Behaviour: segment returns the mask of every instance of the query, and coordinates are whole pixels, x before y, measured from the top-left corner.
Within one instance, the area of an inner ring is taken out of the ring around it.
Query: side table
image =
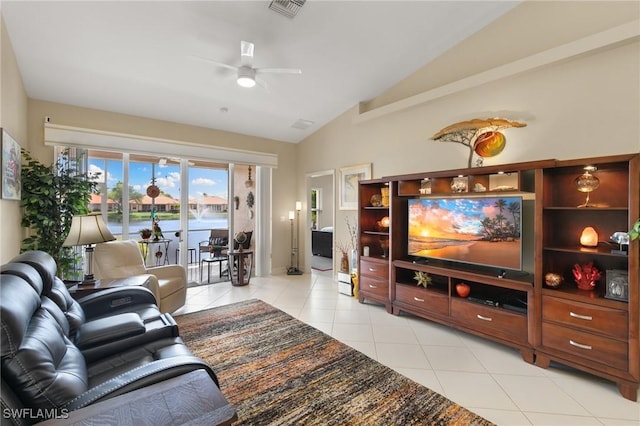
[[[152,250],[155,250],[151,253],[155,258],[155,266],[159,266],[166,265],[170,263],[168,253],[169,246],[172,240],[165,238],[156,240],[152,239],[148,239],[138,240],[139,245],[140,243],[142,255],[145,263],[146,264],[148,252],[151,245]],[[152,246],[158,245],[157,252]],[[162,250],[164,245],[164,251]]]
[[[149,275],[135,275],[126,278],[112,279],[103,279],[97,280],[93,283],[89,284],[85,284],[79,283],[72,286],[68,289],[70,294],[74,299],[78,299],[98,291],[116,287],[133,286],[141,286],[153,291],[151,287],[151,281]]]
[[[200,260],[200,282],[202,282],[203,270],[203,264],[206,263],[207,267],[208,277],[207,282],[210,283],[211,267],[212,264],[217,262],[219,265],[219,275],[221,278],[223,274],[222,267],[222,262],[227,260],[227,257],[222,255],[218,256],[205,257]]]
[[[233,286],[241,286],[249,284],[250,278],[252,273],[254,260],[254,255],[252,250],[232,250],[228,252],[228,263],[231,282]]]

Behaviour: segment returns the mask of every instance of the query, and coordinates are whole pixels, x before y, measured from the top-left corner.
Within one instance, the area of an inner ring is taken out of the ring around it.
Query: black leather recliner
[[[62,409],[70,411],[198,369],[206,370],[214,382],[218,385],[216,375],[205,362],[193,356],[177,334],[177,327],[169,314],[161,314],[152,301],[156,301],[152,293],[143,288],[119,288],[97,293],[77,301],[72,298],[63,283],[55,277],[55,261],[45,252],[27,252],[2,267],[0,287],[0,315],[2,323],[0,347],[2,375],[2,424],[9,420],[17,424],[32,424],[34,417],[5,416],[5,409],[22,409],[39,410]]]
[[[154,294],[145,288],[135,286],[105,290],[85,297],[77,301],[71,296],[64,283],[55,275],[57,266],[53,258],[47,253],[40,251],[30,251],[17,256],[9,263],[2,266],[2,274],[10,274],[19,276],[27,281],[35,289],[42,283],[42,294],[56,304],[66,317],[69,327],[65,332],[82,351],[87,361],[113,354],[136,345],[166,337],[178,336],[177,324],[170,315],[160,313]]]

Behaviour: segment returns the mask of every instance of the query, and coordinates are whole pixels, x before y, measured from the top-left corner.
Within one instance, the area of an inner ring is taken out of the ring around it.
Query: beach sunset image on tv
[[[480,265],[515,270],[521,270],[521,219],[522,197],[472,197],[468,198],[410,199],[408,209],[408,255],[432,258],[450,261],[457,261]]]

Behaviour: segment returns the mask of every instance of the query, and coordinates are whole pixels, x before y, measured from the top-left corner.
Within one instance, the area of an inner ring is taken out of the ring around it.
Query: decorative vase
[[[343,272],[348,273],[349,271],[349,257],[348,252],[342,252],[341,262],[340,267],[340,271]]]
[[[353,274],[353,273],[357,271],[358,251],[354,249],[349,250],[349,272]]]

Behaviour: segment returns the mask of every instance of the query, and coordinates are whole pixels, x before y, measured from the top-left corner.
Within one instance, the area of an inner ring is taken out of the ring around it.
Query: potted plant
[[[639,238],[640,236],[640,217],[633,225],[629,231],[628,230],[629,238],[630,240],[634,240]]]
[[[141,239],[145,240],[149,239],[152,235],[153,231],[151,229],[147,228],[144,228],[139,231]]]
[[[97,188],[97,183],[89,179],[88,175],[79,171],[77,167],[78,160],[70,157],[68,149],[63,152],[56,163],[46,166],[31,157],[27,151],[22,149],[23,164],[21,172],[22,188],[21,206],[23,210],[21,225],[28,228],[28,236],[22,242],[21,251],[36,250],[41,250],[50,254],[57,262],[59,276],[64,277],[72,270],[76,262],[76,256],[72,247],[61,247],[68,234],[74,215],[88,213],[90,196]]]

